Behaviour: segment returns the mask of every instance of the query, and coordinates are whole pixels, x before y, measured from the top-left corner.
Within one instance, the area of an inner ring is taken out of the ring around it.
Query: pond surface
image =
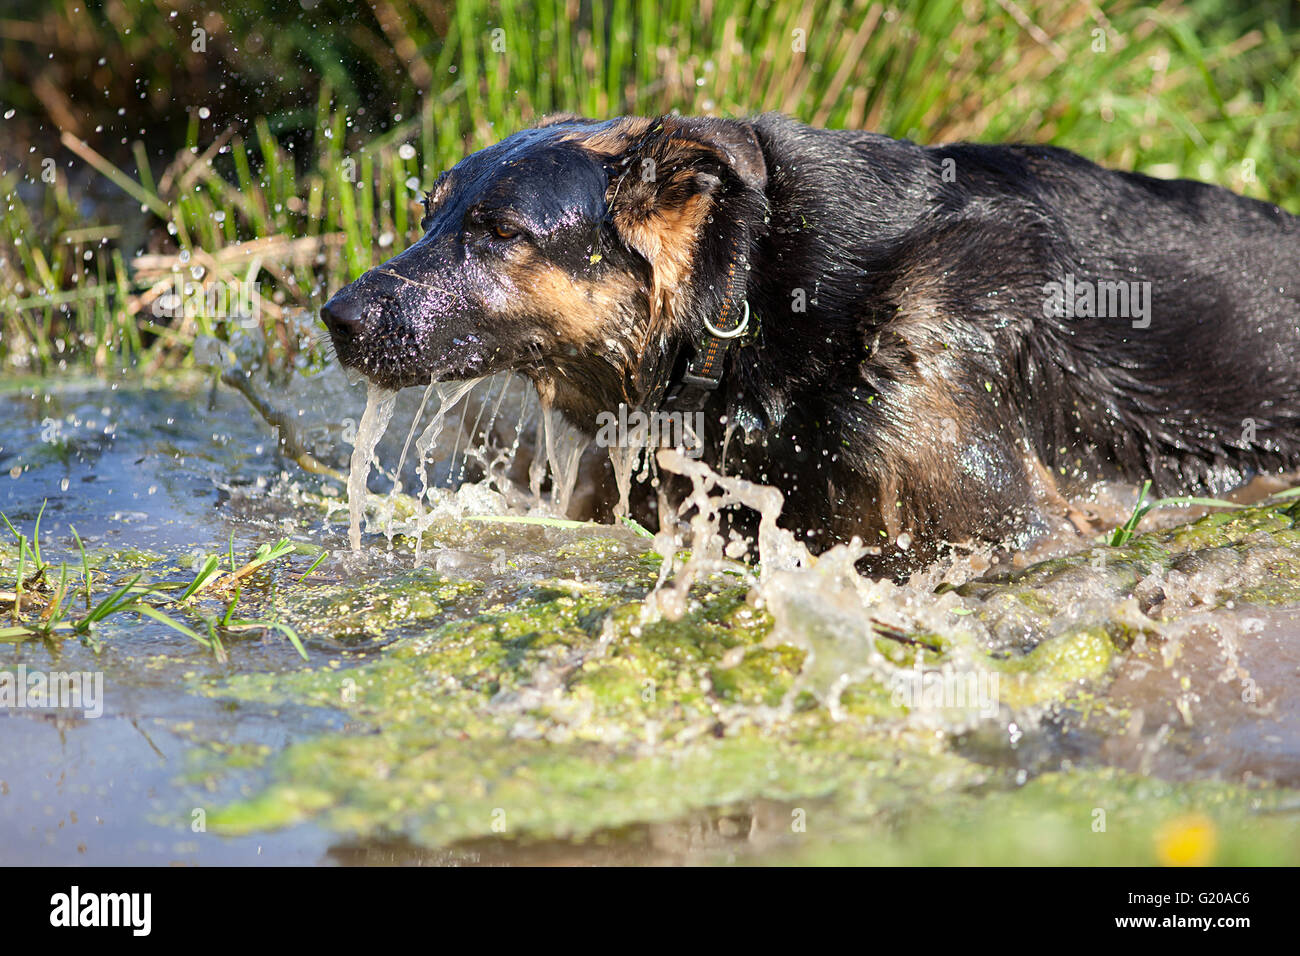
[[[75,527],[92,571],[92,605],[134,577],[159,585],[151,604],[221,650],[133,610],[111,614],[87,630],[0,641],[0,671],[103,673],[103,715],[10,706],[0,718],[0,863],[330,863],[1107,862],[1300,863],[1300,506],[1294,496],[1235,511],[1160,510],[1127,545],[1109,549],[1065,530],[1025,554],[970,555],[899,585],[859,578],[847,553],[804,564],[765,554],[762,572],[718,561],[709,567],[629,526],[517,522],[522,507],[478,483],[427,498],[420,567],[410,538],[375,530],[409,521],[410,505],[374,499],[361,553],[349,553],[346,490],[329,468],[347,460],[346,418],[360,419],[362,390],[304,377],[263,393],[262,415],[232,388],[187,378],[152,387],[50,381],[0,392],[0,511],[29,538],[38,516],[45,574],[13,609],[19,554],[12,537],[0,549],[0,628],[40,619],[66,562],[73,574],[70,621],[86,613]],[[227,574],[282,538],[295,548],[241,577],[233,587],[174,602],[212,554]],[[421,395],[403,395],[379,459],[393,469]],[[1114,487],[1086,506],[1104,523],[1121,521],[1134,490]],[[431,472],[433,484],[478,477],[455,447]],[[265,415],[292,434],[287,457]],[[1251,490],[1254,499],[1287,487],[1278,482]],[[472,416],[449,417],[452,433]]]

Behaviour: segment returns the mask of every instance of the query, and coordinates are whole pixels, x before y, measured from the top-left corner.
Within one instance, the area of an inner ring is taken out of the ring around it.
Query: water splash
[[[417,472],[421,486],[417,498],[417,508],[413,523],[413,534],[415,541],[415,565],[420,566],[423,533],[426,527],[425,504],[430,494],[428,468],[431,451],[435,446],[444,428],[448,414],[482,379],[472,379],[458,382],[431,384],[430,390],[438,396],[439,404],[430,421],[415,444],[417,456]],[[413,433],[419,419],[418,414],[411,427]],[[394,495],[400,486],[395,485]]]
[[[581,430],[567,422],[559,412],[552,408],[547,408],[543,411],[542,422],[546,460],[551,476],[551,507],[555,514],[561,516],[567,514],[576,484],[582,455],[590,442]]]
[[[659,467],[666,471],[688,478],[692,483],[692,492],[666,523],[661,519],[661,524],[674,524],[689,512],[694,512],[690,522],[692,551],[697,556],[713,560],[721,559],[726,549],[734,552],[735,538],[725,546],[718,531],[722,508],[738,504],[759,513],[757,540],[760,575],[765,576],[775,571],[811,566],[817,560],[792,532],[778,526],[777,522],[784,506],[784,496],[779,489],[737,477],[720,474],[701,460],[690,458],[677,449],[665,448],[659,450],[656,457]]]
[[[359,424],[350,463],[350,470],[347,484],[348,490],[350,521],[349,540],[352,552],[359,552],[361,547],[361,521],[364,510],[367,492],[367,481],[376,446],[392,418],[397,392],[369,383],[367,387],[367,397],[366,406]]]
[[[503,374],[487,378],[427,385],[406,433],[394,472],[391,491],[381,502],[371,501],[369,520],[383,527],[391,552],[395,536],[401,535],[413,543],[417,568],[424,562],[425,536],[440,520],[487,514],[509,514],[564,518],[573,507],[589,439],[557,410],[544,406],[532,385],[518,375]],[[366,514],[366,479],[380,437],[393,414],[392,394],[372,389],[367,392],[367,405],[348,483],[354,550],[359,546],[361,516]],[[403,494],[412,464],[415,476],[410,494]]]
[[[661,500],[661,529],[653,547],[664,559],[658,584],[646,602],[647,614],[676,619],[685,614],[692,587],[711,575],[730,575],[749,585],[748,602],[771,613],[775,627],[764,646],[797,646],[805,655],[801,674],[769,719],[788,719],[801,695],[809,692],[838,720],[846,719],[842,696],[853,685],[871,684],[892,690],[911,727],[959,731],[998,714],[998,675],[981,660],[979,634],[953,622],[952,610],[965,611],[956,594],[937,595],[924,583],[901,585],[862,576],[855,565],[870,550],[855,538],[816,557],[790,531],[777,525],[785,500],[779,489],[716,473],[710,466],[672,449],[661,449],[656,457],[661,470],[689,479],[692,490],[676,510]],[[907,636],[920,630],[947,635],[944,663],[923,667],[921,653],[909,660],[892,660],[878,646],[884,634]],[[723,509],[737,504],[759,513],[757,568],[738,562],[746,547],[737,537],[725,543],[720,530]],[[683,547],[689,547],[689,558],[679,562]]]

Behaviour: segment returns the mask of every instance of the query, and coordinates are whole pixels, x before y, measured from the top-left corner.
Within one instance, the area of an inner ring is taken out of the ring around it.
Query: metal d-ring
[[[723,331],[714,326],[706,316],[704,319],[704,325],[709,333],[718,338],[726,340],[736,338],[743,334],[747,328],[750,316],[750,309],[747,300],[743,300],[743,304],[744,312],[742,320],[737,327],[729,331]]]

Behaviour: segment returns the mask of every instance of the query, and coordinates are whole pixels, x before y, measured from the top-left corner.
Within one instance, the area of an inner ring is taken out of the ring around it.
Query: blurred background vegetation
[[[417,239],[418,197],[441,168],[551,111],[568,110],[599,118],[624,113],[745,114],[774,108],[821,126],[865,128],[926,143],[961,140],[1055,142],[1103,163],[1163,176],[1192,176],[1300,210],[1300,6],[1293,2],[1194,0],[1149,4],[1068,0],[921,0],[914,2],[771,0],[540,0],[516,4],[492,0],[256,0],[227,4],[192,0],[9,0],[0,26],[0,367],[38,375],[69,368],[109,371],[191,365],[200,336],[230,337],[235,326],[227,300],[201,294],[218,284],[253,286],[267,360],[311,359],[311,315],[336,287]],[[157,303],[176,292],[178,275],[200,294],[161,314]]]

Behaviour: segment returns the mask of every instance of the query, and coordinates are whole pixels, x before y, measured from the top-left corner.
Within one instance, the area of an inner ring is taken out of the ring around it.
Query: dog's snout
[[[329,331],[336,336],[351,337],[361,330],[364,318],[364,311],[361,301],[355,298],[345,299],[336,296],[324,305],[321,310],[321,317]]]

